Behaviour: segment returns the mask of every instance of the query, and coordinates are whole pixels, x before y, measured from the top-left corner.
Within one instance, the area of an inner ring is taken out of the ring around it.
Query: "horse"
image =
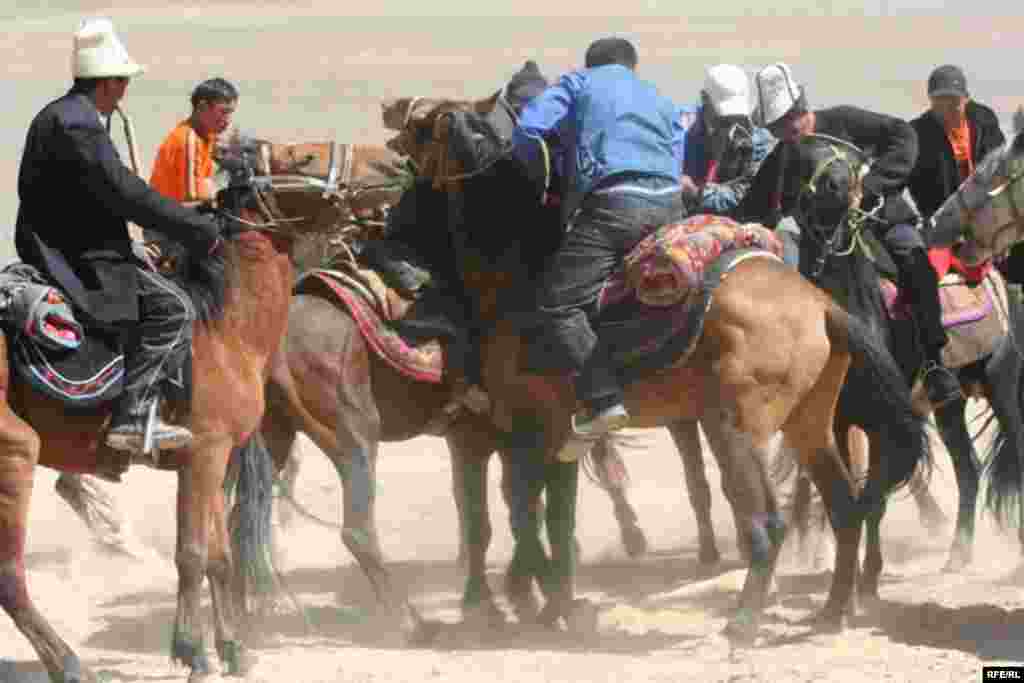
[[[908,481],[919,462],[929,459],[926,424],[915,412],[898,366],[873,334],[826,295],[776,258],[750,257],[733,266],[709,299],[701,330],[690,353],[634,377],[624,391],[633,426],[654,427],[681,420],[700,420],[722,469],[750,560],[739,609],[729,622],[725,634],[743,644],[755,638],[784,531],[763,459],[772,437],[781,430],[788,453],[809,468],[830,512],[841,545],[829,597],[819,617],[827,625],[839,623],[851,600],[858,570],[856,556],[863,518],[891,488]],[[514,555],[508,574],[526,571],[542,575],[546,603],[539,617],[540,623],[595,626],[594,608],[574,598],[574,533],[579,444],[571,436],[570,416],[576,406],[568,377],[523,373],[518,362],[526,346],[520,327],[518,294],[551,252],[538,253],[538,185],[511,159],[502,155],[468,175],[447,144],[455,117],[474,115],[456,103],[446,103],[409,122],[399,141],[423,175],[463,203],[465,221],[458,227],[462,283],[474,298],[487,331],[483,343],[483,374],[495,423],[507,433],[506,442],[517,451],[512,470]],[[868,481],[858,498],[835,432],[841,414],[889,447],[884,462],[874,451]],[[535,500],[546,489],[546,514],[553,555],[549,561],[535,535]],[[850,401],[848,387],[873,387],[875,399],[869,402]]]
[[[969,266],[976,266],[999,259],[1024,238],[1024,213],[1020,210],[1024,203],[1024,134],[1019,129],[1014,138],[989,154],[974,171],[922,227],[926,243],[932,247],[950,247],[959,260]],[[1019,437],[1020,419],[1013,423],[1000,422],[1001,431],[994,439],[994,453],[986,466],[987,505],[1003,526],[1017,525],[1019,541],[1024,549],[1024,504],[1020,501],[1024,487],[1024,454],[1016,447]],[[1021,331],[1013,326],[1003,350],[1003,356],[1014,357],[1021,355]],[[1011,387],[1013,400],[1024,400],[1024,390],[1018,374],[1016,383]],[[1011,268],[1019,266],[1015,255],[1006,265]],[[1014,279],[1019,282],[1022,275],[1013,272]],[[1016,301],[1011,306],[1020,307]]]
[[[224,227],[220,249],[208,258],[180,260],[184,283],[198,313],[192,346],[192,393],[190,404],[174,408],[179,419],[187,421],[196,438],[192,448],[161,454],[159,466],[178,472],[176,564],[179,576],[177,608],[171,646],[172,659],[189,667],[191,683],[211,677],[200,608],[200,591],[204,577],[209,579],[213,602],[216,649],[226,673],[243,675],[253,660],[239,637],[239,614],[231,585],[233,560],[227,535],[222,484],[229,456],[258,426],[263,410],[264,383],[270,360],[284,332],[293,279],[289,250],[297,234],[295,225],[281,221],[272,193],[253,182],[250,174],[240,170],[219,197]],[[85,666],[33,604],[25,582],[25,542],[34,468],[38,465],[79,473],[94,472],[102,458],[102,438],[110,415],[109,404],[71,414],[56,400],[42,395],[10,373],[8,359],[10,341],[5,339],[0,347],[0,387],[0,502],[0,604],[35,648],[52,681],[97,681],[96,676]]]
[[[893,319],[884,303],[878,268],[864,246],[865,236],[875,218],[857,209],[861,189],[856,175],[863,172],[869,160],[863,152],[849,144],[823,136],[810,136],[799,145],[798,164],[804,188],[796,217],[801,227],[801,262],[811,278],[885,338],[911,387],[924,358],[911,321]],[[975,353],[976,359],[967,358],[955,372],[969,395],[985,398],[992,408],[1001,439],[995,440],[996,458],[1024,459],[1024,438],[1020,384],[1024,362],[1014,348],[1013,337],[1024,332],[1024,315],[1018,302],[1008,295],[1001,278],[991,275],[993,297],[1003,308],[1011,332],[992,340],[992,351]],[[919,391],[918,403],[934,414],[940,435],[950,454],[958,480],[959,500],[956,528],[945,571],[959,571],[971,562],[981,468],[967,426],[966,397],[933,410]],[[869,519],[863,590],[866,595],[875,596],[881,565],[879,530],[881,509]],[[998,321],[999,310],[989,312]]]

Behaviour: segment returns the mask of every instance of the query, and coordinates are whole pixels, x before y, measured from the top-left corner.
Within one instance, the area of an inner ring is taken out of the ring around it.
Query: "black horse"
[[[873,221],[880,220],[858,209],[861,172],[869,161],[865,153],[847,142],[814,134],[800,143],[797,154],[802,188],[795,217],[801,229],[800,252],[801,270],[884,338],[910,384],[914,382],[924,357],[912,321],[890,317],[879,284],[881,258],[878,245],[867,247]],[[1014,334],[1002,336],[991,354],[956,370],[961,385],[989,402],[1000,431],[1000,438],[992,442],[997,455],[1024,463],[1024,435],[1022,431],[1022,359],[1014,346],[1013,337],[1022,338],[1024,317],[1017,297],[1003,297]],[[959,490],[959,504],[955,535],[945,570],[958,571],[971,562],[981,466],[967,427],[965,397],[933,410],[941,436],[952,458]],[[881,567],[879,528],[884,506],[868,518],[867,553],[861,587],[863,593],[874,594]],[[858,398],[870,402],[870,395]]]

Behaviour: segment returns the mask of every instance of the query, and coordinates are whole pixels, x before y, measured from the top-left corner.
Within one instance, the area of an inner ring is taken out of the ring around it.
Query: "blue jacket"
[[[675,182],[680,179],[683,139],[675,105],[658,93],[653,84],[640,79],[628,68],[616,64],[569,72],[525,106],[513,136],[513,151],[528,168],[539,168],[537,138],[556,138],[562,151],[563,195],[563,218],[568,219],[589,192],[609,178],[626,173],[662,177]]]
[[[709,169],[708,149],[710,142],[703,122],[701,106],[689,106],[681,108],[679,122],[685,132],[683,162],[683,173],[703,186],[699,205],[689,207],[692,212],[731,216],[748,190],[761,164],[774,148],[776,140],[765,128],[754,127],[749,130],[749,134],[734,137],[720,159],[715,182],[706,182]]]

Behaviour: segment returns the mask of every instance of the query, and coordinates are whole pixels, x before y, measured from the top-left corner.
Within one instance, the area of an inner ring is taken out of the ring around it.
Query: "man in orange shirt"
[[[179,202],[201,201],[214,198],[215,186],[213,180],[214,169],[212,153],[217,136],[224,132],[229,126],[238,101],[238,92],[234,85],[222,78],[214,78],[200,83],[191,95],[192,112],[189,118],[179,123],[164,140],[159,149],[149,184],[160,193]]]

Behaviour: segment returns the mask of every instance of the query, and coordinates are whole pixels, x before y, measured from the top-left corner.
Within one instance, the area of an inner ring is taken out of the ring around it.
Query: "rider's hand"
[[[193,238],[191,246],[192,250],[201,254],[207,255],[212,254],[220,243],[221,233],[220,219],[215,215],[207,214],[202,216],[202,227],[195,232]]]
[[[681,179],[682,193],[684,199],[693,200],[699,198],[701,192],[700,188],[693,179],[693,178],[687,175],[683,175]]]

